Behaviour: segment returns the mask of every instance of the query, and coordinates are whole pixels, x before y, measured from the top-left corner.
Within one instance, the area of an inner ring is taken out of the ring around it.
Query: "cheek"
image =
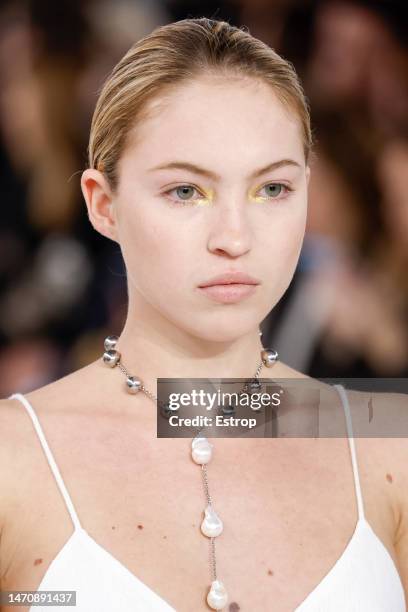
[[[277,203],[276,209],[273,209],[260,220],[258,227],[259,232],[261,233],[263,242],[273,247],[274,249],[279,248],[286,252],[296,248],[302,240],[305,231],[307,211],[307,199],[301,193],[298,197],[292,197]]]
[[[299,201],[299,207],[292,209],[282,210],[282,214],[276,214],[271,222],[264,225],[260,239],[259,250],[260,264],[264,272],[264,276],[272,294],[283,293],[287,288],[291,281],[297,265],[305,234],[306,218],[306,207]]]
[[[123,227],[121,245],[126,267],[134,285],[143,293],[157,290],[163,294],[170,290],[174,293],[175,287],[180,287],[186,283],[191,275],[194,258],[194,243],[191,232],[186,233],[180,230],[180,222],[175,219],[165,219],[162,215],[159,220],[155,215],[149,215],[136,210],[134,215],[129,215]]]

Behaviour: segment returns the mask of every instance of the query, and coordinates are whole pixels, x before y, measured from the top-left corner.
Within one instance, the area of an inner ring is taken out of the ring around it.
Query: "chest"
[[[214,507],[224,524],[223,533],[215,539],[218,576],[224,583],[236,610],[246,609],[267,610],[266,602],[274,602],[274,610],[293,610],[315,588],[344,552],[354,531],[357,519],[354,485],[348,454],[347,440],[235,440],[215,440],[214,457],[208,467],[208,484]],[[78,439],[74,454],[61,446],[58,463],[63,468],[64,480],[82,525],[93,539],[134,575],[177,610],[206,610],[205,597],[210,582],[209,539],[201,533],[200,526],[206,504],[201,468],[190,459],[190,439],[149,441],[148,437],[134,446],[125,438],[120,442],[102,437],[86,445]],[[42,471],[41,484],[30,492],[32,504],[23,506],[17,523],[20,538],[14,531],[15,550],[5,588],[36,590],[49,564],[72,534],[73,527],[63,500],[47,465],[42,469],[39,461],[38,468]],[[391,546],[392,529],[385,508],[372,514],[380,537]],[[372,481],[366,500],[374,499]]]

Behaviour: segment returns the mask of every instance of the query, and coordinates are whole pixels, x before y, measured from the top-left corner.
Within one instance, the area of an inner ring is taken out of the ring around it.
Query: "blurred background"
[[[0,5],[0,180],[1,198],[0,253],[0,396],[30,391],[83,366],[102,355],[103,338],[109,333],[120,334],[126,315],[126,277],[119,246],[98,234],[89,223],[80,188],[80,175],[87,163],[86,150],[91,118],[100,85],[121,56],[139,38],[151,32],[154,27],[183,18],[206,16],[245,26],[295,65],[310,100],[315,141],[307,230],[299,264],[289,289],[262,324],[264,346],[277,349],[283,361],[313,377],[408,377],[408,58],[407,13],[403,0],[231,0],[227,2],[166,0],[114,0],[2,1]]]

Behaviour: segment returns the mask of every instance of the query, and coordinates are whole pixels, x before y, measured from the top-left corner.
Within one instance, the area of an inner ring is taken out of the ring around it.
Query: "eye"
[[[195,201],[199,200],[203,200],[206,198],[198,190],[195,186],[188,184],[182,184],[162,193],[165,195],[174,203],[184,203],[188,204]],[[194,192],[200,193],[201,197],[193,199],[189,196]],[[177,197],[173,197],[168,194],[172,194],[174,191],[177,195]]]
[[[191,184],[181,184],[170,189],[162,193],[174,204],[189,205],[198,202],[203,202],[208,200],[208,198],[200,192],[198,188]],[[261,199],[270,200],[283,199],[292,189],[283,183],[269,183],[260,188],[266,190],[266,196]],[[191,197],[194,193],[194,192],[200,195],[195,198]],[[175,193],[176,197],[171,196]]]
[[[287,195],[292,189],[286,185],[282,183],[269,183],[265,185],[260,189],[265,189],[267,194],[266,197],[268,199],[277,199],[281,196]]]

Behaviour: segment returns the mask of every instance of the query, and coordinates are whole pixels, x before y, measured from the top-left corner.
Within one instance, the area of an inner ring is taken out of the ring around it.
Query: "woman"
[[[259,374],[261,343],[259,324],[284,293],[295,270],[305,229],[311,138],[308,112],[301,88],[291,66],[248,32],[223,22],[204,19],[186,19],[159,28],[135,45],[110,74],[99,97],[91,129],[88,167],[81,179],[90,222],[97,231],[120,244],[127,269],[129,305],[126,323],[117,340],[105,342],[108,355],[59,380],[24,395],[18,394],[2,401],[3,446],[1,450],[2,590],[75,590],[78,611],[194,611],[211,609],[264,611],[275,610],[405,610],[403,585],[408,588],[408,499],[404,483],[407,454],[404,441],[358,440],[361,489],[351,438],[323,439],[218,438],[207,476],[214,510],[223,524],[222,534],[208,536],[202,532],[204,498],[191,439],[156,438],[156,378],[245,378]],[[287,379],[308,378],[278,360],[271,349],[263,358],[262,376]],[[332,417],[344,426],[345,393],[316,381],[329,394]],[[388,409],[395,415],[406,409],[405,395],[396,395]],[[354,417],[358,416],[360,394],[350,392]],[[387,402],[381,394],[376,401],[377,410]],[[126,382],[126,371],[135,376]]]

